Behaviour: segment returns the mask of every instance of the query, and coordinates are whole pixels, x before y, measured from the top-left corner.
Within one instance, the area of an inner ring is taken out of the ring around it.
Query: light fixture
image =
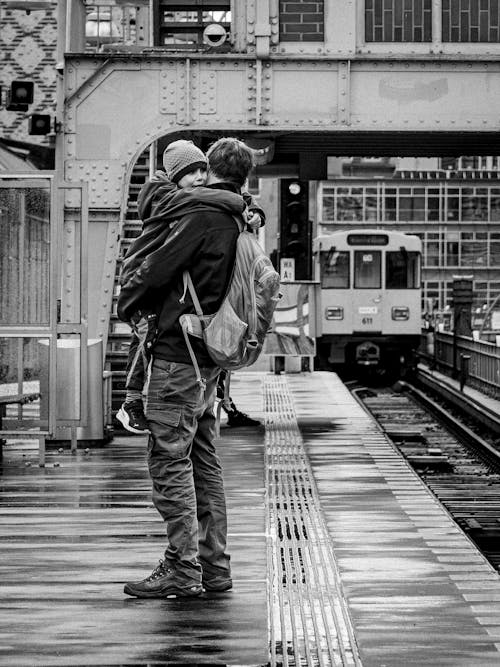
[[[228,36],[225,27],[219,23],[211,23],[204,28],[203,35],[203,42],[208,46],[216,47],[222,45],[226,41]]]

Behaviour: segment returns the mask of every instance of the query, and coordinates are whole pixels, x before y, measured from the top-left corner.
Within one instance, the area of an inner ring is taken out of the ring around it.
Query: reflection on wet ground
[[[223,428],[219,448],[225,471],[234,589],[225,593],[211,593],[197,599],[139,600],[123,595],[123,581],[142,579],[155,567],[164,550],[164,527],[151,502],[150,484],[145,461],[145,437],[121,437],[102,448],[80,449],[74,457],[68,449],[49,448],[46,468],[38,468],[36,449],[5,447],[0,486],[1,497],[0,582],[2,640],[0,644],[0,665],[89,665],[174,664],[185,665],[266,664],[268,660],[268,633],[266,595],[266,562],[263,472],[262,468],[263,430],[257,429],[251,438]]]

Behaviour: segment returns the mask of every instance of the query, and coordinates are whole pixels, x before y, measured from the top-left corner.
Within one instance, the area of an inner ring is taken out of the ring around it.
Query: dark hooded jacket
[[[131,244],[123,259],[120,277],[120,284],[125,285],[147,256],[152,252],[161,247],[171,232],[174,225],[184,215],[197,212],[224,211],[230,214],[240,216],[246,205],[251,212],[258,212],[261,218],[261,224],[265,223],[265,213],[245,191],[241,195],[235,191],[222,190],[204,187],[179,189],[177,185],[167,179],[160,171],[142,187],[138,197],[138,214],[143,223],[143,231]]]
[[[130,321],[132,315],[143,308],[146,303],[148,308],[153,304],[158,320],[158,334],[153,353],[155,358],[191,364],[189,355],[179,322],[180,314],[194,312],[194,307],[188,292],[184,302],[180,301],[184,290],[182,274],[185,269],[190,272],[203,312],[207,314],[215,313],[220,306],[227,290],[234,263],[239,228],[233,213],[223,207],[204,205],[199,203],[181,216],[179,222],[167,234],[161,246],[149,253],[121,289],[118,301],[118,316],[125,321]],[[195,188],[197,196],[202,189],[214,193],[214,199],[220,199],[221,193],[240,197],[235,186],[229,183],[217,183],[205,188]],[[214,366],[201,340],[193,338],[193,348],[200,366]],[[184,189],[175,193],[187,195]]]

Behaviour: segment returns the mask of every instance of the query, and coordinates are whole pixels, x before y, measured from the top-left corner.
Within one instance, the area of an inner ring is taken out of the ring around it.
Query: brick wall
[[[56,76],[55,68],[57,31],[55,14],[56,4],[51,9],[32,11],[28,16],[25,11],[7,9],[4,2],[0,1],[1,20],[0,31],[0,62],[2,93],[2,103],[0,107],[0,136],[3,138],[47,145],[48,140],[45,136],[28,136],[28,116],[34,113],[43,113],[55,116]],[[14,80],[29,80],[35,82],[34,101],[26,113],[7,111],[5,107],[6,92],[10,89],[10,83]]]
[[[280,0],[279,5],[280,41],[313,42],[324,41],[324,0]]]

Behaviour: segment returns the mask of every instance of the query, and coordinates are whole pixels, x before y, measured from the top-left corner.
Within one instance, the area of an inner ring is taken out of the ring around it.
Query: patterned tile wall
[[[28,136],[28,116],[33,113],[55,114],[56,92],[56,74],[55,70],[57,30],[56,21],[56,2],[51,9],[36,10],[27,15],[25,11],[7,8],[5,0],[0,0],[0,83],[2,87],[2,103],[0,107],[0,136],[9,139],[41,144],[48,144],[50,140],[44,136]],[[27,113],[7,111],[5,107],[6,94],[12,80],[30,80],[35,83],[34,100]]]

